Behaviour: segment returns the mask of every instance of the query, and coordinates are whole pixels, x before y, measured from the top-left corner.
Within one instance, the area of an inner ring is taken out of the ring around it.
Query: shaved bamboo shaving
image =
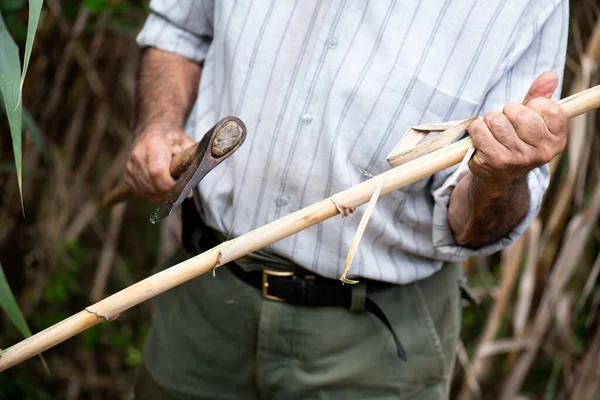
[[[469,118],[466,119],[458,120],[454,121],[450,121],[437,123],[431,123],[414,126],[411,128],[418,131],[437,132],[441,132],[453,127],[459,124],[465,123]]]
[[[385,160],[388,160],[396,154],[406,151],[411,148],[417,145],[426,137],[429,132],[415,129],[415,127],[410,127],[404,134],[401,139],[387,156]]]
[[[396,147],[400,146],[402,149],[399,151],[392,151],[386,160],[391,167],[395,167],[414,159],[444,147],[448,145],[463,135],[470,125],[476,118],[472,117],[458,122],[453,125],[438,135],[416,146],[406,149],[404,145],[401,145],[402,139]],[[442,124],[432,124],[428,127],[439,127],[446,126],[447,122]],[[427,127],[427,124],[419,127]],[[411,138],[410,141],[415,140]],[[432,130],[426,132],[432,132]]]
[[[415,126],[409,128],[402,137],[402,138],[396,145],[386,158],[386,160],[393,156],[393,155],[409,149],[417,145],[431,132],[441,132],[453,127],[466,121],[467,120],[461,120],[457,121],[451,121],[440,123],[432,123]]]
[[[452,185],[456,182],[458,178],[465,169],[468,168],[468,164],[474,153],[476,149],[472,143],[468,150],[456,171],[452,175],[448,181],[447,181],[441,189],[444,190]]]
[[[346,260],[345,268],[341,277],[340,280],[345,283],[352,284],[358,283],[358,281],[347,279],[346,276],[351,266],[354,257],[356,253],[367,224],[370,218],[382,189],[385,181],[383,180],[379,180],[368,203],[366,211],[362,217],[357,230],[351,243]]]

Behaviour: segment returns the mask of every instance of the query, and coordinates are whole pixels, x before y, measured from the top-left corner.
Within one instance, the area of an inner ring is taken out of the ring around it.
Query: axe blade
[[[234,153],[243,143],[246,137],[246,128],[244,123],[239,119],[235,117],[226,117],[221,120],[203,136],[197,147],[193,157],[189,165],[182,174],[164,199],[150,216],[150,222],[156,223],[167,217],[175,210],[176,210],[191,192],[208,173],[224,160]]]

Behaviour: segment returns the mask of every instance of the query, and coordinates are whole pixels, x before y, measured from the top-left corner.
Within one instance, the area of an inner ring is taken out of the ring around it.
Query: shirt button
[[[338,41],[336,37],[333,37],[329,39],[327,44],[329,48],[334,49],[336,46],[337,48]]]
[[[303,124],[307,125],[311,123],[313,119],[311,115],[307,113],[302,116],[301,120]]]
[[[284,195],[283,195],[277,199],[276,202],[277,205],[282,206],[288,204],[290,200],[288,196]]]

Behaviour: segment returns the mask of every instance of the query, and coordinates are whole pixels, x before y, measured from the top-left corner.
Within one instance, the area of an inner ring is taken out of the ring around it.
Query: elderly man
[[[331,219],[216,271],[175,288],[155,299],[153,320],[135,390],[136,399],[350,399],[447,398],[460,325],[460,263],[469,256],[491,254],[515,240],[537,214],[550,176],[546,163],[565,148],[568,117],[552,100],[558,98],[565,57],[568,17],[567,0],[420,1],[293,0],[183,1],[155,0],[137,42],[145,48],[140,69],[135,140],[124,177],[137,193],[151,200],[160,200],[174,183],[168,168],[172,155],[192,144],[219,119],[230,114],[241,118],[248,127],[248,137],[241,149],[202,181],[184,213],[184,249],[171,262],[178,261],[354,185],[366,179],[361,170],[377,174],[388,169],[385,157],[409,126],[481,115],[468,130],[478,150],[456,184],[443,188],[453,168],[382,197],[374,211],[353,268],[359,285],[340,285],[345,256],[363,210],[350,217]]]

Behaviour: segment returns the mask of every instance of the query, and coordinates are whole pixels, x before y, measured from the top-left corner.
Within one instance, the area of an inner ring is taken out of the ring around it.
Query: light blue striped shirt
[[[140,46],[151,46],[204,63],[198,96],[185,129],[196,141],[223,116],[234,115],[245,121],[249,136],[238,152],[201,181],[196,198],[206,223],[227,235],[232,229],[232,238],[366,180],[359,168],[376,175],[390,168],[384,158],[411,125],[461,119],[504,107],[507,102],[520,102],[535,77],[548,69],[563,77],[568,27],[568,1],[558,0],[422,0],[277,0],[202,0],[152,0],[151,13],[137,39]],[[447,207],[452,188],[440,190],[453,168],[382,197],[375,208],[351,270],[357,276],[403,284],[430,276],[441,267],[443,261],[461,261],[471,255],[493,253],[513,242],[537,215],[550,176],[546,165],[531,172],[528,178],[531,194],[530,209],[525,219],[501,240],[476,250],[456,245],[447,221]],[[341,275],[349,246],[364,210],[363,205],[349,218],[336,217],[272,245],[266,249],[321,275],[336,279]]]

